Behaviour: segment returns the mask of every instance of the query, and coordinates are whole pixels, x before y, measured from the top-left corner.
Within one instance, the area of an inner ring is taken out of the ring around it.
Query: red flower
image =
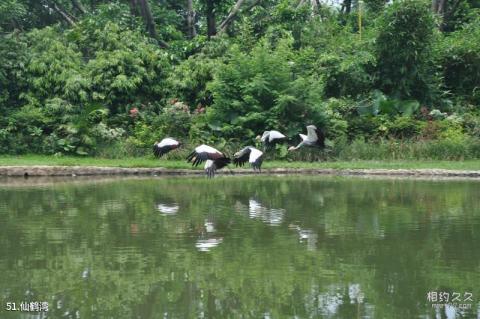
[[[138,108],[136,107],[132,108],[129,112],[129,115],[133,118],[137,117],[139,112]]]

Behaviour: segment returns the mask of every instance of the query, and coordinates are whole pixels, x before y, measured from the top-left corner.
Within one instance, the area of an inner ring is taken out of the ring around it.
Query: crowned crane
[[[194,151],[190,153],[187,157],[187,162],[191,162],[194,167],[205,161],[206,162],[204,168],[208,178],[214,177],[216,170],[222,168],[226,166],[231,162],[230,158],[226,157],[223,153],[212,147],[207,145],[203,144],[197,147],[196,147]]]
[[[264,145],[265,150],[269,149],[275,145],[276,144],[284,141],[288,138],[286,136],[278,131],[274,130],[269,130],[271,131],[265,131],[261,137],[257,135],[256,139],[261,141]]]
[[[307,135],[301,134],[299,134],[302,140],[296,147],[292,146],[287,150],[292,151],[293,151],[298,149],[304,146],[311,147],[317,147],[324,148],[325,146],[325,137],[324,133],[315,126],[313,125],[309,125],[305,128],[307,128]]]
[[[237,167],[240,166],[244,166],[245,162],[249,162],[254,171],[261,171],[261,166],[263,161],[263,157],[264,153],[256,148],[251,146],[247,146],[236,153],[235,152],[233,162]]]
[[[155,157],[160,157],[169,152],[181,146],[181,143],[173,138],[168,137],[163,139],[159,142],[156,142],[154,145],[153,150]]]

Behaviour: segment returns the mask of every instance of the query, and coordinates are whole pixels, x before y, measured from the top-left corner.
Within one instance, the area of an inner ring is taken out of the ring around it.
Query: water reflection
[[[207,239],[198,239],[196,242],[195,247],[200,251],[209,251],[213,248],[217,247],[223,240],[223,238],[211,238]]]
[[[29,299],[50,302],[49,318],[147,318],[278,318],[451,318],[455,317],[475,318],[479,316],[480,278],[480,186],[475,182],[398,181],[284,176],[280,177],[243,177],[221,178],[209,181],[202,178],[162,178],[138,180],[123,180],[100,183],[67,184],[16,188],[0,187],[0,304],[13,300]],[[447,306],[437,311],[425,298],[426,291],[456,291],[473,293],[472,309],[461,310]],[[0,319],[27,318],[29,314],[0,312]]]
[[[179,210],[180,206],[177,204],[172,204],[158,203],[156,204],[156,208],[162,215],[166,216],[171,215],[175,215]]]
[[[302,228],[300,226],[293,224],[289,224],[289,228],[296,231],[298,235],[299,239],[299,242],[308,244],[307,245],[307,249],[312,251],[316,249],[318,239],[318,235],[314,230],[310,229]]]
[[[282,224],[286,211],[285,209],[281,208],[269,208],[256,199],[250,198],[248,201],[248,214],[249,218],[254,219],[258,219],[267,224],[271,226],[278,226]],[[247,207],[241,203],[237,202],[235,206],[237,211],[241,213],[247,211]]]
[[[216,231],[215,226],[213,222],[208,220],[205,220],[204,224],[205,230],[208,233],[212,233]]]
[[[204,222],[200,237],[196,241],[195,246],[198,251],[206,252],[218,246],[223,241],[223,237],[219,237],[215,234],[217,231],[214,221],[209,219],[205,219]]]

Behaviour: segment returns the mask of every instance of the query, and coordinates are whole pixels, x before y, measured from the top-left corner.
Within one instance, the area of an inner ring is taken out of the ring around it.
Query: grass
[[[471,170],[480,170],[480,160],[450,161],[426,160],[403,160],[387,161],[360,160],[356,161],[338,161],[316,162],[298,162],[276,161],[266,161],[262,168],[322,168],[345,169],[432,169]],[[162,167],[176,169],[186,169],[191,168],[191,165],[185,161],[177,160],[160,160],[147,157],[143,157],[116,159],[112,159],[89,157],[76,157],[64,156],[60,157],[41,155],[23,155],[21,156],[0,156],[0,166],[10,166],[14,165],[25,166],[43,165],[76,166],[92,166],[115,167]]]

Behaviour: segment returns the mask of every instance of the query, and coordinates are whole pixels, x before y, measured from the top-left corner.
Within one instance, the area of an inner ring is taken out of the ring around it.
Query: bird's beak
[[[256,140],[260,140],[261,138],[261,136],[259,134],[257,137],[256,135]]]
[[[237,157],[239,154],[239,152],[236,152],[234,155],[234,157]]]

